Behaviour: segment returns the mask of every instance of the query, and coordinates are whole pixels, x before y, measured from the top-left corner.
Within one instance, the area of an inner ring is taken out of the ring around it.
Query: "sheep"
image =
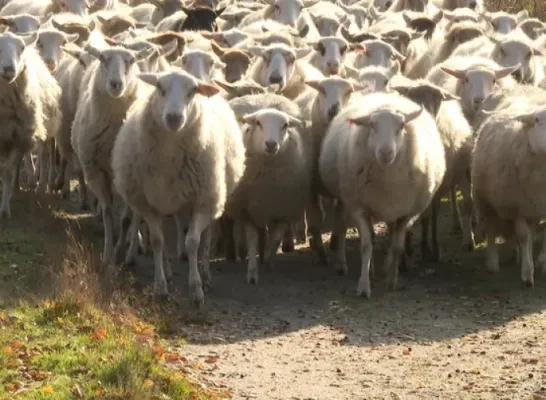
[[[516,29],[519,23],[529,17],[528,10],[523,10],[516,14],[510,14],[506,12],[502,11],[496,12],[484,12],[481,16],[490,23],[493,29],[493,30],[501,34],[506,34]]]
[[[483,12],[484,8],[483,0],[433,0],[434,5],[441,9],[448,10],[454,10],[460,8],[468,8],[475,11],[479,13]]]
[[[245,173],[226,208],[226,213],[244,224],[249,259],[248,259],[247,282],[253,284],[258,284],[258,271],[256,259],[258,247],[258,229],[268,226],[269,238],[265,262],[269,263],[279,246],[282,237],[283,225],[294,221],[302,214],[310,199],[311,190],[312,148],[303,121],[299,118],[300,110],[296,104],[278,95],[268,94],[249,96],[232,100],[230,104],[236,114],[241,118],[244,142],[247,156]],[[315,238],[321,233],[314,228],[310,228]]]
[[[230,100],[237,97],[241,97],[253,94],[274,93],[278,92],[278,85],[271,85],[267,87],[263,87],[254,81],[249,79],[242,79],[234,82],[229,82],[217,80],[213,80],[213,84],[214,83],[225,91],[224,97],[228,100]]]
[[[240,80],[245,74],[251,63],[250,55],[246,51],[235,49],[225,49],[218,46],[211,42],[211,46],[213,51],[225,65],[223,71],[227,82],[231,83]]]
[[[519,68],[519,65],[503,68],[493,61],[485,58],[477,57],[451,57],[443,63],[436,65],[429,73],[426,79],[432,83],[461,98],[461,105],[466,118],[472,123],[480,106],[484,99],[497,89],[509,87],[515,85],[515,80],[509,75]]]
[[[349,76],[357,81],[367,93],[386,91],[390,80],[396,75],[400,74],[400,63],[396,62],[389,69],[379,66],[369,66],[359,70],[351,70]]]
[[[245,26],[260,20],[273,19],[283,24],[295,27],[303,9],[311,6],[317,3],[317,0],[266,0],[267,6],[261,10],[253,12],[241,20],[241,26]]]
[[[321,37],[316,43],[310,43],[313,47],[314,51],[304,60],[321,71],[325,76],[332,75],[336,75],[345,76],[345,71],[343,65],[345,57],[348,51],[357,46],[358,45],[350,45],[343,37],[335,36]]]
[[[424,15],[419,14],[415,15],[410,15],[407,13],[403,13],[403,17],[408,27],[418,32],[425,32],[424,39],[429,40],[431,39],[437,25],[443,17],[443,12],[444,11],[440,10],[431,17]]]
[[[311,48],[293,49],[283,44],[274,44],[266,47],[260,46],[253,46],[248,49],[249,53],[257,57],[257,59],[249,68],[247,72],[247,76],[263,86],[271,84],[280,84],[282,94],[290,99],[294,99],[308,88],[305,84],[305,79],[316,79],[323,76],[320,72],[308,64],[297,61],[299,59],[307,55],[312,50]]]
[[[400,12],[406,10],[421,12],[425,12],[429,4],[429,0],[394,0],[391,5],[388,9],[389,12]]]
[[[100,24],[100,29],[105,35],[109,37],[113,37],[118,34],[125,31],[132,29],[143,27],[147,25],[146,23],[140,23],[130,16],[122,13],[104,14],[106,15],[97,14],[96,17]]]
[[[153,297],[160,299],[168,293],[163,264],[164,240],[162,222],[163,216],[177,214],[190,216],[188,231],[184,238],[189,262],[189,281],[190,301],[198,306],[204,303],[203,284],[210,285],[210,274],[208,255],[210,247],[210,224],[223,213],[226,201],[235,189],[244,172],[245,158],[241,132],[233,111],[221,96],[214,96],[220,91],[217,87],[200,81],[175,66],[170,71],[154,74],[140,74],[139,78],[153,88],[133,104],[116,139],[112,153],[113,182],[116,189],[126,203],[145,220],[149,228],[155,268]],[[203,233],[203,275],[198,274],[197,255]]]
[[[520,31],[512,31],[499,39],[491,38],[478,38],[459,46],[452,56],[474,55],[491,58],[503,67],[519,64],[519,68],[513,73],[517,81],[521,83],[530,83],[536,86],[544,79],[544,67],[539,56],[543,55],[530,39]]]
[[[392,86],[392,89],[424,107],[435,119],[444,147],[446,163],[446,170],[443,181],[431,204],[430,217],[425,213],[422,217],[422,230],[421,251],[423,259],[439,262],[440,254],[437,236],[437,214],[441,197],[450,191],[451,199],[456,198],[455,185],[459,186],[463,195],[465,209],[464,223],[460,223],[461,219],[456,201],[452,203],[452,210],[458,226],[459,222],[463,228],[463,235],[462,248],[472,251],[475,246],[472,228],[472,205],[469,176],[470,161],[473,144],[473,130],[466,119],[458,102],[459,98],[426,81],[415,81],[408,85]],[[432,251],[429,246],[428,235],[429,222],[431,226],[432,244]],[[406,251],[412,248],[406,244]]]
[[[246,40],[251,36],[248,33],[235,28],[218,32],[210,32],[204,31],[200,33],[207,39],[213,40],[222,46],[228,47],[232,47],[237,45],[237,44]]]
[[[74,43],[79,46],[83,46],[83,44],[89,40],[91,34],[95,29],[95,22],[92,20],[86,24],[84,20],[79,22],[73,21],[66,21],[67,18],[63,18],[67,14],[60,14],[53,17],[51,21],[52,27],[67,34],[78,34],[78,39]]]
[[[49,70],[54,75],[63,56],[62,46],[76,41],[80,35],[76,34],[66,34],[55,29],[40,29],[38,32],[38,39],[36,43],[36,46],[42,59]]]
[[[6,16],[0,17],[0,25],[6,26],[8,30],[14,33],[19,34],[23,34],[32,32],[37,31],[41,24],[50,19],[50,15],[46,16],[45,18],[41,19],[35,16],[28,14],[17,14],[19,15]]]
[[[358,69],[372,65],[382,66],[389,69],[396,61],[403,62],[406,58],[401,54],[391,45],[379,39],[372,39],[370,40],[365,40],[355,47],[355,51],[347,55],[346,60],[346,64]]]
[[[353,4],[348,6],[338,1],[336,4],[347,13],[347,15],[351,16],[354,20],[355,25],[360,29],[364,29],[368,25],[369,19],[369,9],[357,4]]]
[[[152,25],[157,25],[160,21],[172,15],[177,12],[181,11],[185,4],[180,0],[151,0],[150,3],[156,7],[152,14],[151,21]]]
[[[322,183],[328,191],[341,200],[348,213],[356,223],[360,234],[362,259],[360,277],[356,294],[371,297],[369,271],[372,254],[372,230],[371,219],[386,221],[389,230],[390,246],[384,265],[388,276],[388,287],[396,288],[398,276],[398,261],[404,250],[406,231],[427,208],[441,183],[446,169],[443,145],[433,117],[424,109],[410,100],[396,94],[374,93],[352,102],[334,118],[329,127],[323,142],[319,159],[319,172]],[[335,261],[341,270],[347,270],[345,258],[345,236],[341,235]],[[345,225],[342,212],[337,212],[338,224]]]
[[[192,50],[186,50],[179,59],[174,62],[173,65],[181,67],[196,78],[205,82],[211,82],[213,78],[223,80],[225,79],[221,70],[226,67],[226,64],[221,61],[214,53],[191,49]]]
[[[518,24],[518,28],[526,34],[531,40],[535,40],[538,38],[540,29],[546,27],[545,23],[536,18],[527,18],[522,21]]]
[[[164,46],[173,41],[176,41],[176,49],[171,53],[164,55],[167,61],[172,62],[181,57],[186,46],[186,38],[182,34],[175,32],[168,31],[160,33],[148,35],[144,35],[143,38],[147,41],[160,46]]]
[[[511,107],[500,110],[485,120],[478,133],[478,137],[473,151],[471,167],[472,193],[479,219],[487,235],[486,266],[489,271],[495,272],[499,271],[498,250],[495,241],[497,236],[509,237],[515,233],[521,257],[521,279],[526,286],[534,286],[534,271],[532,245],[534,227],[546,213],[542,192],[544,171],[543,155],[545,151],[544,134],[546,127],[546,105],[534,105],[529,99],[521,99],[517,103],[513,102]],[[543,246],[538,259],[543,273],[546,269],[546,250]],[[506,168],[507,164],[513,167]]]
[[[444,61],[451,56],[458,46],[483,36],[484,32],[483,28],[474,22],[464,21],[452,25],[444,35],[439,35],[434,38],[429,48],[426,52],[407,72],[408,77],[415,79],[424,78],[433,66]]]
[[[216,19],[221,15],[225,8],[222,8],[214,10],[208,7],[200,6],[192,8],[182,8],[182,10],[187,16],[180,28],[180,31],[196,31],[200,30],[213,32],[218,30]]]
[[[80,162],[87,185],[97,197],[101,208],[104,230],[104,240],[103,263],[107,265],[113,262],[114,251],[113,236],[113,222],[112,209],[114,200],[112,190],[112,175],[110,163],[112,149],[117,134],[122,124],[128,109],[138,95],[138,80],[136,76],[138,69],[136,63],[148,57],[154,52],[147,49],[139,53],[117,46],[101,50],[97,49],[92,46],[87,46],[86,51],[96,59],[89,68],[89,76],[88,89],[81,95],[74,119],[71,138],[72,146]]]
[[[88,14],[87,0],[12,0],[0,10],[0,16],[4,16],[15,15],[25,13],[38,17],[42,17],[52,13],[68,12],[84,16]]]
[[[15,182],[15,175],[24,155],[30,151],[36,142],[44,144],[48,137],[47,127],[48,123],[47,118],[52,118],[51,123],[58,120],[59,113],[50,114],[60,92],[54,81],[36,52],[31,46],[36,42],[38,34],[34,33],[29,35],[17,36],[10,32],[0,33],[0,68],[2,80],[0,84],[0,90],[2,94],[0,104],[0,113],[4,118],[1,130],[0,141],[0,154],[4,162],[4,166],[2,174],[3,185],[2,200],[0,207],[0,218],[7,219],[11,218],[10,198]]]
[[[137,63],[137,64],[141,72],[151,72],[162,71],[168,69],[170,65],[166,58],[171,54],[177,51],[178,47],[178,42],[176,39],[166,43],[162,46],[156,45],[146,40],[134,40],[129,42],[121,43],[119,45],[134,51],[139,52],[149,49],[152,51],[152,55],[148,57],[148,58]]]

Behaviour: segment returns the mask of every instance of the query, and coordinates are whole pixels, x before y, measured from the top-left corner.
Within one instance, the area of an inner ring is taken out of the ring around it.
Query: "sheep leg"
[[[124,263],[126,266],[130,266],[134,265],[138,251],[138,247],[139,243],[138,238],[138,234],[140,226],[142,219],[140,215],[136,212],[132,210],[131,219],[131,224],[129,232],[130,242],[129,247],[126,253]]]
[[[107,177],[102,173],[100,172],[89,179],[89,184],[98,201],[101,206],[102,214],[102,219],[104,231],[104,245],[102,261],[103,265],[111,265],[114,261],[113,214],[113,196],[110,190],[110,183]]]
[[[282,249],[283,253],[287,253],[295,251],[294,246],[294,241],[293,224],[291,223],[289,224],[288,224],[286,230],[285,228],[284,235],[282,241]]]
[[[306,210],[306,218],[308,222],[308,230],[311,236],[310,245],[312,251],[312,255],[318,259],[323,264],[328,265],[326,253],[322,239],[321,232],[321,228],[324,216],[320,205],[318,196],[312,196],[314,197],[311,201]],[[312,264],[315,264],[314,259]]]
[[[420,246],[421,252],[421,256],[424,261],[433,261],[433,253],[430,247],[429,242],[429,230],[431,222],[430,213],[430,209],[427,209],[421,216],[421,241]]]
[[[537,262],[540,266],[540,271],[543,275],[544,274],[546,273],[546,228],[543,233],[543,238],[542,243],[541,250],[538,257]]]
[[[27,185],[29,188],[33,188],[37,186],[36,175],[37,169],[35,165],[33,159],[32,154],[33,153],[29,152],[24,155],[23,159],[26,175],[27,173]],[[19,187],[19,176],[17,175],[16,180],[17,178],[17,187]],[[18,174],[20,169],[20,164],[18,167]]]
[[[221,217],[220,222],[222,236],[224,240],[225,246],[225,255],[226,261],[232,262],[236,262],[236,247],[234,233],[234,220],[230,217],[225,215]]]
[[[115,247],[115,263],[120,264],[124,258],[126,251],[126,238],[129,230],[132,224],[130,213],[130,208],[126,203],[124,205],[121,217],[119,237]]]
[[[46,143],[48,154],[49,163],[48,174],[47,185],[48,183],[48,189],[50,193],[54,193],[55,191],[54,185],[56,168],[56,156],[55,139],[47,139]]]
[[[198,267],[198,251],[201,238],[203,232],[212,222],[212,215],[201,212],[195,212],[192,216],[185,239],[185,245],[188,256],[189,268],[189,286],[190,302],[194,305],[200,307],[204,305],[204,296],[203,287]]]
[[[178,237],[177,246],[177,258],[181,261],[187,260],[187,257],[185,245],[185,227],[183,223],[182,218],[180,215],[177,214],[173,216],[174,218]]]
[[[239,221],[235,221],[234,233],[234,237],[239,260],[243,261],[246,259],[247,251],[245,240],[245,231],[244,224]]]
[[[258,274],[258,262],[257,258],[258,254],[259,238],[259,231],[252,224],[244,223],[245,236],[248,254],[247,279],[248,284],[258,284]]]
[[[20,191],[21,190],[19,181],[21,166],[23,162],[23,160],[21,160],[21,162],[16,167],[14,174],[15,174],[13,182],[13,186],[12,189],[13,193],[19,193]],[[4,183],[5,185],[5,180]]]
[[[39,142],[38,149],[39,170],[39,174],[38,185],[36,191],[38,193],[45,193],[46,189],[47,169],[47,163],[46,159],[47,153],[47,141]]]
[[[462,223],[460,211],[457,202],[457,195],[456,188],[454,187],[449,190],[450,196],[450,200],[452,215],[452,234],[459,234],[462,230]]]
[[[80,206],[81,210],[88,211],[90,210],[89,198],[88,193],[87,187],[84,176],[83,172],[80,167],[77,172],[77,176],[79,184],[80,204]]]
[[[161,302],[167,299],[168,293],[167,282],[165,277],[164,264],[164,246],[163,221],[161,217],[159,216],[149,214],[144,216],[143,216],[148,226],[150,233],[150,241],[153,252],[154,266],[154,274],[153,297],[154,301]]]
[[[357,288],[357,296],[364,296],[369,299],[371,297],[370,274],[370,267],[373,251],[373,244],[371,234],[371,220],[361,209],[353,213],[353,217],[357,225],[360,237],[361,257],[361,272]]]
[[[395,222],[388,224],[388,232],[390,239],[390,244],[385,261],[385,267],[387,275],[387,285],[389,289],[394,290],[396,289],[398,281],[398,266],[400,257],[404,251],[404,244],[406,232],[408,225],[408,218],[401,218]]]
[[[266,227],[260,227],[262,228],[258,228],[258,250],[259,262],[261,266],[265,263],[265,251],[268,234]]]
[[[517,240],[520,247],[521,259],[521,277],[525,286],[529,287],[533,287],[534,283],[534,270],[532,248],[532,232],[527,221],[518,218],[515,222],[515,228]]]
[[[58,191],[60,190],[62,193],[62,199],[68,199],[70,195],[70,182],[68,178],[69,174],[67,172],[68,164],[68,160],[61,156],[59,171],[55,183],[55,190]]]
[[[297,221],[296,220],[295,227],[295,233],[296,243],[299,244],[305,244],[307,240],[307,222],[306,224],[307,213],[305,210]]]
[[[338,275],[346,275],[348,271],[346,260],[346,253],[345,249],[346,239],[346,234],[347,226],[344,207],[341,202],[338,202],[335,209],[334,220],[334,224],[332,234],[332,236],[337,235],[337,242],[336,249],[334,253],[334,268]]]
[[[471,187],[470,180],[465,176],[461,182],[459,183],[459,187],[462,193],[463,197],[463,211],[462,226],[463,232],[462,247],[469,251],[473,251],[475,247],[475,242],[472,223],[473,213],[473,205],[471,195]]]
[[[146,224],[140,228],[141,236],[140,245],[142,250],[142,254],[147,255],[148,255],[151,248],[150,234],[148,226]]]
[[[16,150],[12,150],[8,157],[4,166],[2,178],[3,182],[2,193],[2,201],[0,207],[0,219],[7,219],[11,218],[10,200],[13,188],[17,170],[17,166],[21,164],[23,154]]]
[[[487,240],[486,257],[486,266],[488,271],[496,274],[499,270],[499,263],[498,246],[496,243],[496,233],[493,226],[485,221],[484,220],[485,227],[485,231]]]
[[[200,271],[202,282],[203,288],[206,290],[210,290],[212,287],[211,279],[210,262],[210,256],[212,240],[212,237],[214,237],[215,224],[211,223],[203,232],[201,236],[200,248],[201,258],[201,266]]]
[[[266,248],[266,256],[264,261],[264,265],[269,271],[272,267],[272,260],[275,256],[281,243],[283,235],[282,224],[276,222],[268,224],[268,236]]]

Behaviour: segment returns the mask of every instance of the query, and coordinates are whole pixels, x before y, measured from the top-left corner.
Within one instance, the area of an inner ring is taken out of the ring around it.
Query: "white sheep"
[[[362,264],[357,294],[371,297],[369,271],[372,254],[372,219],[387,222],[390,239],[390,246],[385,262],[385,269],[388,274],[388,283],[391,288],[396,287],[398,274],[398,261],[404,250],[406,231],[428,206],[441,183],[445,172],[444,149],[433,117],[419,105],[397,94],[373,93],[352,102],[334,118],[323,141],[319,162],[319,171],[322,183],[330,193],[339,198],[358,227],[361,239]],[[345,235],[340,236],[336,262],[342,265],[341,269],[346,270],[345,251]],[[336,218],[343,218],[343,213],[338,213]]]
[[[495,241],[497,236],[509,237],[515,234],[519,247],[521,258],[521,279],[528,286],[534,286],[534,271],[532,245],[534,227],[546,214],[546,196],[543,196],[543,181],[546,165],[543,160],[546,149],[545,139],[546,125],[546,106],[535,104],[524,97],[513,102],[511,107],[500,110],[485,120],[478,134],[478,138],[474,148],[471,167],[472,192],[480,223],[482,223],[487,237],[487,248],[486,253],[488,270],[495,272],[499,270],[498,250]],[[543,273],[546,269],[546,249],[543,245],[538,259]]]
[[[17,36],[9,32],[0,34],[0,91],[1,95],[0,110],[3,120],[0,129],[0,153],[4,163],[2,176],[3,186],[2,201],[0,207],[0,218],[11,218],[10,202],[11,192],[15,182],[15,175],[24,155],[31,150],[35,142],[41,143],[42,149],[48,137],[48,133],[46,129],[47,117],[57,121],[57,114],[49,115],[52,106],[60,93],[60,89],[55,84],[45,66],[32,46],[37,40],[37,33],[23,36]]]
[[[0,25],[5,25],[9,31],[17,34],[21,34],[30,33],[35,31],[39,28],[41,24],[47,21],[52,16],[48,15],[41,18],[25,13],[25,14],[12,15],[8,15],[0,17]]]
[[[493,29],[495,31],[501,34],[506,34],[516,29],[519,23],[529,17],[529,14],[527,10],[523,10],[515,14],[513,14],[502,11],[494,12],[483,12],[482,17],[487,20]]]
[[[120,47],[115,47],[99,50],[91,46],[87,46],[86,51],[96,59],[89,68],[89,79],[86,91],[81,94],[73,123],[71,140],[73,149],[79,160],[87,184],[97,198],[102,211],[102,216],[104,228],[104,242],[103,263],[108,264],[113,262],[114,253],[112,208],[114,204],[114,194],[112,190],[111,154],[116,136],[125,118],[128,109],[138,96],[137,62],[150,56],[154,52],[147,49],[139,53]]]
[[[51,13],[68,12],[84,16],[88,14],[88,7],[87,0],[12,0],[0,10],[0,16],[6,16],[27,13],[39,17],[43,17]]]
[[[309,55],[305,60],[318,69],[326,76],[331,75],[336,75],[345,76],[345,71],[343,65],[344,64],[345,56],[355,45],[350,45],[343,37],[337,36],[328,36],[326,37],[321,37],[316,43],[309,43],[313,46],[314,52]]]
[[[257,21],[267,19],[273,19],[281,23],[291,26],[296,27],[299,18],[303,9],[311,6],[318,2],[318,0],[266,0],[267,6],[261,10],[253,12],[241,20],[241,26],[245,26]]]
[[[179,59],[174,61],[173,65],[180,67],[198,79],[210,83],[213,79],[224,80],[225,78],[221,70],[226,67],[226,64],[221,61],[213,52],[208,52],[197,49],[190,49],[185,51]]]
[[[185,236],[185,246],[188,254],[190,299],[193,303],[201,305],[204,301],[202,278],[205,284],[210,284],[210,275],[208,255],[210,247],[210,224],[223,213],[226,200],[234,190],[244,171],[244,149],[241,132],[235,116],[226,101],[220,96],[213,96],[220,91],[217,87],[200,81],[174,66],[173,69],[159,74],[141,74],[140,78],[155,88],[134,103],[117,137],[112,154],[112,163],[115,187],[126,203],[143,217],[150,229],[150,239],[154,255],[155,274],[154,283],[154,297],[167,295],[167,287],[163,265],[164,240],[162,222],[164,215],[180,214],[190,216],[188,232]],[[198,247],[202,241],[204,245],[203,258],[203,277],[199,274],[197,260]]]
[[[346,60],[346,64],[354,68],[359,69],[370,65],[382,66],[389,69],[397,61],[402,63],[406,58],[401,54],[391,45],[380,39],[369,39],[371,40],[366,40],[355,46],[355,51],[347,55]]]

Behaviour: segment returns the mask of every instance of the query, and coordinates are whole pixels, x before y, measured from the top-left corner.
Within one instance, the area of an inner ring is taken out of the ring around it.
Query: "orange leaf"
[[[98,397],[102,397],[102,396],[104,392],[102,388],[98,388],[95,393],[96,396]]]
[[[19,384],[15,383],[10,383],[5,386],[7,391],[12,392],[14,392],[18,390],[19,388]]]
[[[15,340],[11,342],[10,345],[12,349],[19,349],[23,346],[22,345],[19,341]]]
[[[411,350],[409,348],[405,348],[403,351],[403,355],[409,355],[411,354]]]
[[[54,393],[54,388],[50,385],[48,385],[44,387],[43,386],[42,391],[45,393]]]
[[[180,358],[179,354],[175,352],[172,352],[165,354],[166,361],[173,362],[179,360]]]
[[[105,339],[107,335],[107,331],[104,329],[100,329],[96,331],[89,335],[89,339],[95,341],[101,341]]]
[[[3,348],[3,353],[8,356],[10,356],[14,354],[14,352],[12,348],[8,346],[7,346]]]
[[[205,362],[210,364],[212,363],[216,363],[218,361],[218,357],[212,356],[210,356],[205,359]]]
[[[163,347],[161,346],[154,346],[152,350],[153,350],[153,352],[156,356],[157,357],[161,357],[165,352]]]
[[[201,367],[200,367],[199,363],[195,362],[192,366],[193,369],[199,370]]]
[[[154,381],[150,379],[148,379],[144,382],[144,386],[147,388],[148,388],[154,385]]]

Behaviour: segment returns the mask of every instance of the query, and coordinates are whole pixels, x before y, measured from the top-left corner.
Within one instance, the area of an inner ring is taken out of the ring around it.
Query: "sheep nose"
[[[384,161],[388,162],[392,161],[394,153],[395,152],[391,149],[381,149],[380,152],[381,156]]]
[[[330,121],[338,114],[339,110],[339,103],[338,103],[334,105],[330,107],[330,108],[328,111],[328,118]]]
[[[332,61],[328,61],[327,63],[327,67],[329,71],[333,74],[335,74],[338,72],[339,68],[339,62],[336,60]]]
[[[57,63],[55,61],[51,60],[44,60],[44,62],[49,70],[51,71],[55,71],[57,67]]]
[[[281,84],[283,80],[282,76],[278,75],[271,75],[269,79],[270,83],[273,84]]]
[[[174,130],[179,128],[181,126],[182,120],[182,115],[175,113],[167,113],[165,117],[166,123],[168,127]]]
[[[122,86],[122,82],[120,81],[115,80],[111,80],[110,83],[110,87],[114,90],[121,90]]]
[[[15,75],[15,70],[13,66],[4,66],[3,69],[3,74],[6,76],[10,76],[10,77]]]
[[[266,150],[267,152],[272,153],[276,151],[278,146],[277,142],[273,140],[269,140],[265,142]]]
[[[386,8],[391,8],[389,7],[393,4],[392,3],[391,1],[386,1],[385,4]]]

